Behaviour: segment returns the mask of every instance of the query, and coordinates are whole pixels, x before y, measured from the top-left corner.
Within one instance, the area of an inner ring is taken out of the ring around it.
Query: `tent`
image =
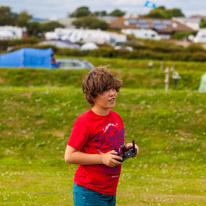
[[[24,48],[17,50],[12,52],[0,55],[0,67],[24,67],[43,68],[57,68],[57,66],[53,60],[54,60],[53,55],[53,51],[51,48],[45,49]]]
[[[71,42],[67,40],[63,41],[64,40],[45,40],[47,41],[43,41],[38,44],[41,45],[53,45],[59,48],[68,48],[75,49],[79,49],[80,47],[79,45]]]
[[[204,73],[201,78],[200,86],[199,87],[198,91],[201,92],[206,92],[206,73]]]
[[[84,44],[83,44],[80,49],[83,50],[93,50],[98,49],[98,47],[95,43],[89,42]]]

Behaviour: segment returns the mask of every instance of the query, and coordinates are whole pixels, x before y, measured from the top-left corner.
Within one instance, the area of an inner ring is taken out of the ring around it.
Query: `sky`
[[[34,17],[41,18],[47,18],[52,19],[63,18],[75,11],[78,8],[82,6],[88,6],[91,12],[96,11],[100,11],[104,10],[109,13],[115,9],[119,9],[126,12],[126,14],[147,14],[151,9],[143,6],[147,0],[87,0],[0,0],[0,6],[9,6],[13,12],[19,13],[25,10]],[[192,15],[202,15],[206,16],[206,0],[150,0],[158,6],[164,6],[168,9],[176,8],[180,8],[184,14],[188,17]]]

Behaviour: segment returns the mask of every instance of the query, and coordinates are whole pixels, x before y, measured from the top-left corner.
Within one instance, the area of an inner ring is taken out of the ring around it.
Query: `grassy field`
[[[174,69],[180,72],[183,71],[201,71],[205,72],[206,64],[206,62],[197,62],[193,61],[188,62],[184,61],[162,61],[158,60],[142,59],[144,60],[138,59],[132,59],[114,58],[88,57],[90,56],[84,57],[76,57],[60,56],[56,56],[56,58],[71,58],[84,59],[90,61],[94,66],[105,65],[109,65],[111,69],[117,70],[120,69],[126,71],[133,71],[138,69],[139,70],[145,70],[149,69],[148,64],[151,60],[153,62],[153,66],[150,70],[159,70],[163,65],[163,68],[167,67],[171,67],[174,66]]]
[[[125,132],[126,142],[133,140],[140,146],[140,155],[123,163],[123,167],[117,194],[117,206],[158,205],[206,205],[206,126],[206,94],[187,90],[166,92],[159,90],[124,88],[120,92],[115,110],[121,115],[125,126]],[[65,165],[64,160],[64,151],[73,123],[77,116],[89,108],[85,101],[80,88],[72,87],[12,87],[3,85],[0,89],[0,187],[0,206],[40,205],[57,206],[73,205],[72,198],[72,192],[73,176],[76,169],[76,165]]]
[[[19,87],[23,86],[27,87],[32,86],[52,86],[63,87],[68,86],[81,87],[83,78],[89,70],[67,70],[59,69],[55,70],[39,69],[33,69],[23,68],[25,69],[16,68],[4,69],[0,68],[0,87],[15,86]],[[128,69],[124,68],[116,68],[111,65],[110,69],[114,74],[118,78],[123,80],[123,88],[133,88],[156,89],[164,89],[165,72],[157,68],[152,69],[144,68],[132,68]],[[181,90],[198,90],[200,83],[201,76],[205,73],[200,70],[195,71],[183,69],[179,71],[181,78],[178,82],[176,87],[174,87],[174,81],[172,78],[172,72],[170,72],[170,89]],[[101,65],[100,63],[95,65]]]

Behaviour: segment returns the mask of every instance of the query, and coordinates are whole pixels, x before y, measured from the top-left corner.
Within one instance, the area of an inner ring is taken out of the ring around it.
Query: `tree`
[[[158,6],[160,7],[156,7],[163,10],[166,10],[165,6]]]
[[[122,11],[118,9],[116,9],[112,11],[109,15],[110,16],[114,16],[119,17],[124,16],[126,12]]]
[[[18,15],[17,20],[17,25],[21,27],[24,26],[26,26],[28,22],[32,17],[32,15],[28,14],[27,11],[23,11]]]
[[[42,32],[41,28],[40,23],[36,22],[28,22],[26,28],[27,26],[27,32],[30,37],[30,35],[33,36],[40,36],[38,35],[42,33]]]
[[[91,14],[98,17],[99,16],[107,16],[107,12],[105,11],[96,11]]]
[[[168,15],[170,18],[175,17],[184,17],[184,15],[181,10],[177,8],[172,8],[174,9],[166,10],[168,11]]]
[[[64,26],[58,22],[54,21],[52,21],[47,23],[31,22],[27,23],[27,25],[26,26],[28,35],[33,36],[37,36],[41,37],[43,32],[52,31],[56,28],[60,28],[59,27],[63,28]]]
[[[89,16],[91,13],[88,7],[84,6],[82,7],[80,7],[76,9],[77,10],[73,12],[70,16],[71,17],[76,17],[77,18],[82,17]]]
[[[150,11],[149,14],[146,15],[146,17],[157,18],[166,18],[171,19],[173,17],[184,17],[184,15],[180,9],[176,8],[171,9],[167,9],[163,6],[161,6],[156,8],[155,8]]]
[[[71,23],[77,28],[84,28],[95,29],[99,29],[106,30],[108,27],[108,23],[105,22],[105,21],[97,19],[98,18],[93,17],[89,16],[91,17],[83,17],[76,20]]]
[[[206,20],[202,19],[200,24],[200,28],[206,28]]]
[[[167,18],[167,14],[165,13],[166,12],[161,9],[155,9],[154,11],[154,9],[150,11],[148,15],[146,15],[147,17],[154,18]]]
[[[50,31],[52,31],[56,28],[64,28],[64,26],[58,22],[56,21],[50,21],[52,22],[44,23],[40,24],[41,31],[45,32]]]
[[[16,20],[17,18],[17,14],[12,12],[11,11],[10,7],[6,6],[1,6],[0,9],[0,25],[16,25],[17,21]]]

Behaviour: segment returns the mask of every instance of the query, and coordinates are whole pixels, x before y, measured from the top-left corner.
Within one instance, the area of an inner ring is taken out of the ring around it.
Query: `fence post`
[[[163,70],[164,68],[164,61],[161,61],[160,64],[160,70]]]
[[[174,71],[172,76],[174,83],[174,88],[176,88],[177,84],[177,82],[180,78],[181,80],[181,77],[178,72],[176,72]]]
[[[164,79],[165,87],[165,91],[167,92],[169,88],[169,67],[166,67],[165,72],[165,81]]]

